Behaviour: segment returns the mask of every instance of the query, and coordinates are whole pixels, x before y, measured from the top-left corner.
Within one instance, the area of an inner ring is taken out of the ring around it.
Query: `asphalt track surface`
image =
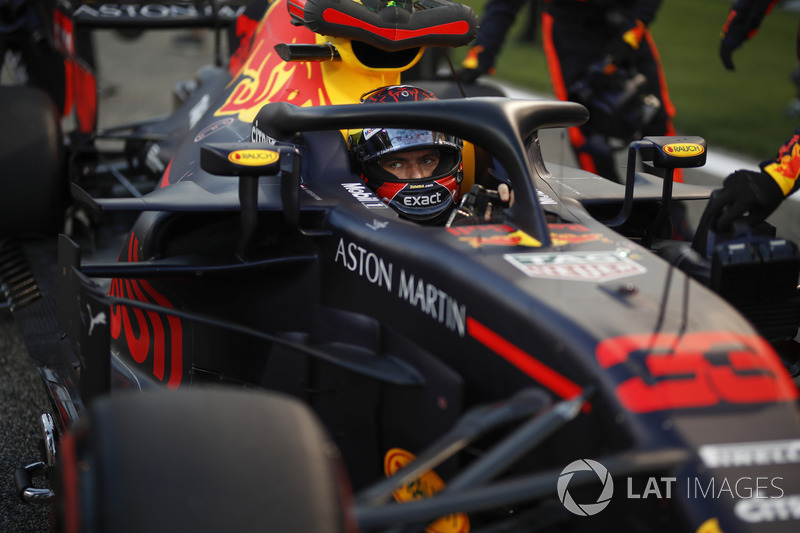
[[[102,94],[99,119],[101,127],[167,114],[172,106],[172,88],[176,82],[193,77],[198,68],[211,62],[213,50],[212,39],[208,36],[199,44],[180,42],[179,38],[189,36],[188,32],[153,31],[135,40],[123,40],[115,32],[101,31],[96,34],[100,86]],[[43,532],[49,529],[49,506],[22,503],[16,494],[12,478],[14,469],[39,459],[37,447],[40,415],[50,409],[38,373],[27,356],[13,319],[0,315],[0,433],[0,533]],[[562,131],[552,131],[542,135],[542,144],[547,159],[569,164],[574,160],[565,145],[566,139]],[[714,172],[691,171],[689,182],[717,184],[728,171],[743,166],[751,166],[755,163],[721,155],[722,169],[715,167]],[[511,96],[527,96],[513,90]]]

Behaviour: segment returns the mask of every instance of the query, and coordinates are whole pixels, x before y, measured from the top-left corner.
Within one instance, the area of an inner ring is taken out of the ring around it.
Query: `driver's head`
[[[462,141],[454,136],[432,131],[395,128],[366,128],[351,132],[349,144],[367,185],[386,203],[405,217],[418,222],[437,223],[444,221],[459,200],[462,177]],[[431,92],[412,86],[391,86],[377,89],[362,96],[361,101],[365,103],[400,102],[437,99]]]

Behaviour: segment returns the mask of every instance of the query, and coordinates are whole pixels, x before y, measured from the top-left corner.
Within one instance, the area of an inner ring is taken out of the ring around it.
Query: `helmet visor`
[[[355,147],[357,156],[362,163],[374,163],[382,156],[391,152],[417,150],[426,148],[445,147],[460,150],[462,142],[454,136],[427,130],[384,128],[363,128],[362,137]]]

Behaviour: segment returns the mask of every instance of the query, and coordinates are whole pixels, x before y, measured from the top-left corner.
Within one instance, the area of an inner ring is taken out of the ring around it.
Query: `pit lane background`
[[[199,68],[212,62],[213,40],[209,34],[186,31],[153,31],[130,41],[111,31],[100,31],[95,34],[101,96],[99,121],[101,128],[169,113],[172,107],[172,88],[178,81],[193,78]],[[10,317],[0,317],[0,443],[0,533],[48,531],[49,509],[46,505],[22,504],[16,494],[13,482],[13,470],[38,459],[38,422],[40,414],[51,410],[38,373],[28,358],[14,322]],[[686,171],[686,182],[718,186],[728,173],[738,168],[757,168],[757,162],[740,158],[709,146],[708,164],[702,169]],[[541,143],[547,160],[570,165],[575,164],[563,130],[548,130],[541,135]],[[787,223],[796,215],[797,201],[785,203],[772,219],[779,226],[799,226]],[[533,94],[504,84],[497,79],[489,83],[500,84],[510,97],[548,98],[552,95]],[[696,224],[703,207],[702,202],[689,208],[690,222]],[[195,43],[193,37],[203,36],[201,41]],[[624,153],[620,161],[624,165]],[[680,132],[689,135],[693,132]]]

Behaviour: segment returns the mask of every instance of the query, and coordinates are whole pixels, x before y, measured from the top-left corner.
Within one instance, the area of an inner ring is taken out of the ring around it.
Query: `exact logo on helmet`
[[[442,194],[441,192],[437,192],[431,195],[423,196],[404,196],[403,201],[404,205],[409,206],[423,206],[436,205],[442,202],[441,196]]]

